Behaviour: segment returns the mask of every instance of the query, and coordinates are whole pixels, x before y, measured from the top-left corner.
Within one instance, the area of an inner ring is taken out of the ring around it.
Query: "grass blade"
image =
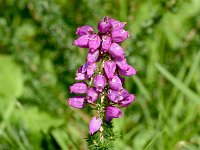
[[[168,80],[178,89],[185,95],[189,98],[194,102],[197,104],[200,104],[200,96],[195,93],[190,89],[183,83],[181,82],[176,78],[169,72],[163,67],[159,64],[156,64],[156,67],[161,74]]]

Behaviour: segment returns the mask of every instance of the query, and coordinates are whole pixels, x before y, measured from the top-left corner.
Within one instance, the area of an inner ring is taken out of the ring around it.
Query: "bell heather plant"
[[[82,108],[86,107],[86,104],[91,104],[91,107],[97,111],[96,115],[92,118],[89,124],[89,133],[87,139],[89,146],[93,146],[97,148],[100,148],[104,146],[107,147],[109,142],[114,139],[113,127],[111,122],[113,118],[121,118],[123,114],[120,108],[129,106],[135,99],[134,95],[129,93],[123,86],[125,81],[124,76],[131,76],[136,74],[136,70],[132,66],[128,64],[125,57],[125,53],[123,49],[119,44],[129,37],[129,32],[124,30],[126,23],[108,17],[104,17],[98,24],[98,33],[95,33],[93,27],[86,25],[79,27],[76,32],[78,39],[74,40],[74,45],[83,48],[87,48],[88,52],[87,56],[86,63],[79,67],[77,71],[75,79],[78,82],[71,86],[70,87],[70,92],[79,95],[68,99],[68,104],[75,108]]]

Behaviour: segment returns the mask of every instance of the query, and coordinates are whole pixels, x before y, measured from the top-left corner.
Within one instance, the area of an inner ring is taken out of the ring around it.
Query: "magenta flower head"
[[[86,99],[88,103],[94,103],[98,98],[99,94],[100,93],[96,92],[95,87],[94,89],[93,87],[89,89],[87,93]]]
[[[68,99],[68,104],[73,107],[76,108],[84,108],[86,106],[86,102],[84,97],[82,96],[75,96],[73,97]]]
[[[121,47],[121,43],[129,37],[129,32],[124,29],[126,24],[125,22],[121,22],[112,18],[105,17],[99,21],[97,27],[98,31],[96,34],[93,27],[86,25],[80,26],[76,31],[76,35],[79,37],[74,41],[74,45],[79,47],[88,49],[86,61],[83,65],[79,67],[76,73],[75,80],[79,81],[71,86],[70,87],[70,92],[73,93],[78,94],[78,96],[74,96],[68,99],[67,104],[75,108],[84,108],[86,104],[90,104],[92,109],[97,111],[96,116],[92,118],[89,124],[89,137],[91,138],[94,134],[99,132],[100,142],[98,140],[97,143],[104,143],[101,141],[109,135],[114,135],[105,132],[109,132],[113,131],[104,129],[110,126],[106,126],[111,122],[113,118],[122,118],[122,112],[119,108],[128,106],[135,101],[135,96],[127,91],[124,87],[125,79],[123,76],[131,76],[136,74],[136,69],[129,64],[128,63],[125,57],[125,50]],[[106,134],[106,136],[102,134]]]
[[[99,20],[98,27],[99,32],[104,33],[108,32],[111,26],[110,21],[109,23],[108,17],[104,17],[104,19],[100,21]]]
[[[94,77],[94,87],[95,87],[97,92],[102,92],[104,88],[106,85],[106,80],[105,76],[104,76],[101,74]]]
[[[101,43],[101,39],[100,39],[99,35],[95,34],[93,34],[89,36],[89,43],[88,43],[90,51],[92,52],[96,51],[99,47]]]
[[[106,120],[108,123],[114,118],[121,118],[122,116],[122,112],[119,108],[112,106],[108,106],[106,109]]]
[[[85,25],[83,26],[82,26],[78,28],[77,29],[76,34],[79,36],[87,35],[88,33],[88,35],[93,34],[94,30],[91,26]]]
[[[112,43],[112,41],[111,37],[106,35],[102,35],[102,43],[101,48],[103,52],[108,52]]]
[[[102,122],[101,118],[99,118],[95,116],[94,118],[93,116],[89,124],[89,132],[91,135],[98,131],[100,129]]]
[[[111,89],[116,90],[118,91],[122,89],[122,84],[120,78],[116,75],[114,76],[113,77],[113,78],[108,81],[109,85],[110,85]]]
[[[109,79],[113,77],[115,73],[116,69],[116,63],[113,61],[109,61],[109,60],[105,62],[104,67],[104,68],[106,75],[108,78]]]
[[[112,43],[110,48],[109,51],[109,52],[113,58],[119,59],[123,59],[124,57],[124,50],[116,43]]]
[[[112,30],[111,33],[111,37],[114,42],[119,43],[127,39],[129,35],[128,31],[126,31],[122,29],[114,29],[116,30]]]
[[[76,83],[71,86],[70,87],[70,92],[73,93],[79,94],[83,94],[87,92],[88,88],[87,84],[84,82],[78,82],[80,83]]]

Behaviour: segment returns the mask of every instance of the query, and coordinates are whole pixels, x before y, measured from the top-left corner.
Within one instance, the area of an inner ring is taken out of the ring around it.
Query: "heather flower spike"
[[[91,110],[96,110],[95,116],[91,118],[89,125],[89,139],[93,137],[94,134],[99,134],[99,140],[101,141],[96,143],[103,143],[110,138],[108,135],[112,136],[112,133],[107,134],[106,132],[113,132],[112,126],[108,126],[112,121],[113,118],[121,118],[123,113],[120,108],[129,106],[133,102],[135,101],[135,96],[127,91],[123,86],[125,82],[124,76],[131,76],[136,74],[135,68],[128,64],[125,56],[125,50],[119,45],[129,37],[129,32],[124,29],[126,23],[108,17],[104,17],[103,19],[99,21],[97,28],[99,33],[95,33],[94,28],[88,25],[80,26],[76,31],[76,35],[79,37],[74,41],[74,45],[83,48],[88,48],[88,52],[87,56],[86,61],[83,65],[79,67],[76,73],[75,80],[79,81],[71,86],[70,87],[70,93],[79,95],[75,96],[68,99],[68,104],[75,108],[82,108],[86,107],[86,104],[90,104],[93,109]],[[106,128],[111,128],[107,131]]]

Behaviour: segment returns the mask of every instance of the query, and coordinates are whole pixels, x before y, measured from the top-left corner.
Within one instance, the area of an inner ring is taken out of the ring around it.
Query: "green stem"
[[[102,113],[103,114],[104,112],[104,106],[103,105],[105,96],[103,91],[102,93],[101,98],[101,104],[100,115]],[[100,129],[100,140],[102,143],[104,139],[103,130],[103,126],[101,126]],[[102,119],[103,121],[104,115],[102,115]]]
[[[99,115],[101,118],[103,122],[104,115],[104,107],[103,102],[104,104],[105,95],[104,90],[101,94],[100,104],[100,108]],[[103,144],[104,138],[103,132],[104,128],[103,130],[103,124],[100,128],[100,142],[102,142]],[[101,74],[103,71],[105,61],[103,58],[102,63],[100,69]],[[102,113],[103,115],[101,115]]]

